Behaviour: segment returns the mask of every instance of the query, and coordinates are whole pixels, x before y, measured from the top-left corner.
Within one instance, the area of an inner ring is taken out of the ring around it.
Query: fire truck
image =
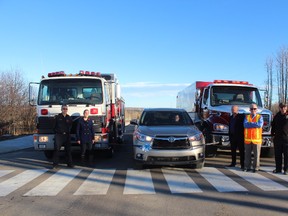
[[[35,150],[43,150],[47,158],[52,158],[54,147],[54,117],[61,112],[61,108],[62,104],[66,104],[69,108],[67,113],[73,118],[73,125],[71,131],[71,142],[72,146],[76,146],[80,149],[76,142],[76,129],[79,118],[82,116],[85,109],[89,109],[89,118],[92,119],[95,132],[95,141],[94,150],[105,150],[108,156],[112,156],[114,151],[113,146],[123,141],[123,134],[125,130],[125,102],[120,93],[120,86],[117,78],[115,74],[102,74],[99,72],[93,72],[80,70],[78,74],[67,74],[63,71],[48,73],[48,77],[42,76],[40,83],[32,82],[29,85],[29,97],[30,105],[35,105],[37,113],[36,121],[37,133],[33,135],[34,145]]]
[[[264,122],[263,131],[263,136],[262,153],[271,154],[271,148],[273,145],[271,137],[271,130],[272,112],[263,107],[261,95],[259,89],[246,81],[216,80],[212,82],[197,81],[184,89],[177,94],[176,104],[177,108],[184,108],[190,115],[196,124],[204,134],[206,141],[206,153],[208,154],[215,155],[218,148],[222,149],[230,146],[228,133],[229,121],[229,117],[231,114],[231,107],[234,105],[238,105],[239,109],[239,113],[250,114],[249,110],[251,103],[256,103],[258,107],[258,111],[263,117]]]

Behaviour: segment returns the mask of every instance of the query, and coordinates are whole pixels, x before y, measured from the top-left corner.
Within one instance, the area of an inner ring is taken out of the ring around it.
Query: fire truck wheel
[[[133,168],[135,170],[142,170],[144,166],[143,167],[143,163],[136,161],[134,161]]]
[[[114,154],[114,149],[112,148],[110,148],[106,150],[106,155],[108,158],[112,158]]]
[[[52,159],[53,155],[53,151],[51,150],[45,150],[44,153],[47,159]]]
[[[205,151],[205,157],[215,157],[217,154],[218,147],[217,146],[209,145],[211,146],[206,146]]]
[[[273,158],[274,156],[274,149],[269,147],[265,147],[261,148],[261,157],[269,158]]]

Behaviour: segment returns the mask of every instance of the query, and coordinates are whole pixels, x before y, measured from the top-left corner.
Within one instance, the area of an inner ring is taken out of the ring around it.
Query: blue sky
[[[258,86],[263,86],[266,80],[265,61],[270,56],[274,56],[280,48],[288,45],[288,1],[282,0],[186,0],[75,0],[0,0],[0,71],[6,71],[15,68],[22,71],[27,82],[40,80],[41,75],[45,75],[50,72],[63,70],[67,73],[77,73],[81,70],[99,71],[103,73],[116,73],[122,86],[122,94],[126,101],[126,106],[133,107],[175,107],[177,92],[197,80],[208,81],[219,79],[246,80]]]

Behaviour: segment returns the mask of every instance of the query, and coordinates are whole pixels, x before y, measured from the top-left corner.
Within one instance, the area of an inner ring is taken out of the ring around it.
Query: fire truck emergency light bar
[[[75,76],[90,76],[101,77],[101,73],[99,72],[93,72],[81,70],[80,71],[77,75],[76,73]],[[48,73],[48,77],[66,76],[67,76],[64,71],[57,71],[59,72],[54,72]],[[72,74],[69,75],[72,76]]]
[[[245,81],[241,81],[227,80],[214,80],[214,83],[220,83],[235,84],[240,84],[249,85],[249,82]]]

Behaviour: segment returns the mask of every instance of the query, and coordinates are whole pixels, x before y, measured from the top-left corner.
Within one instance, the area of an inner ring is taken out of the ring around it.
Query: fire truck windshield
[[[86,79],[59,79],[43,80],[40,85],[39,91],[38,104],[41,105],[51,105],[64,104],[62,103],[69,104],[102,104],[103,102],[102,85],[101,80],[93,79]]]
[[[211,106],[230,105],[251,105],[249,104],[253,103],[257,104],[260,107],[262,107],[262,104],[260,95],[258,89],[254,87],[248,87],[250,86],[245,87],[233,86],[213,86],[210,93],[210,98]]]

